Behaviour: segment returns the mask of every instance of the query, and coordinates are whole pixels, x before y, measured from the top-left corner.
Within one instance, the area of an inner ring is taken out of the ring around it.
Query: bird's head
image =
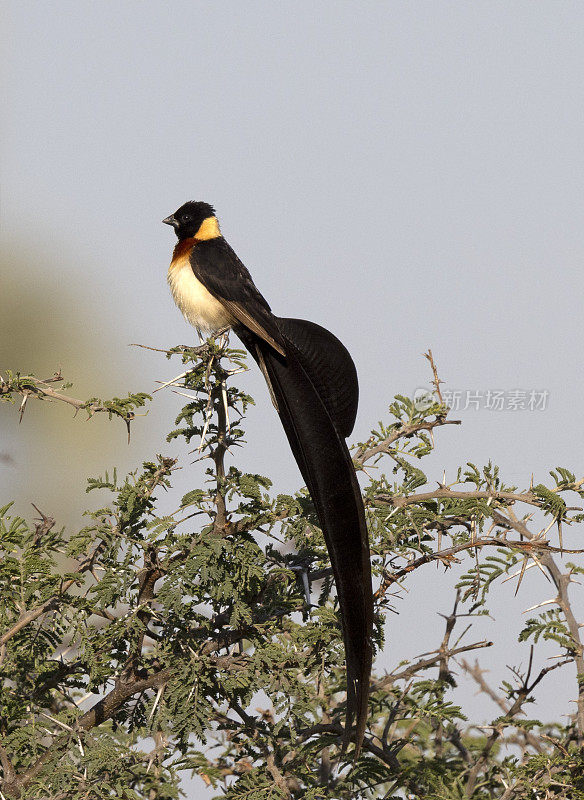
[[[189,201],[183,205],[171,215],[163,220],[163,223],[173,226],[179,241],[192,237],[203,239],[218,238],[221,234],[214,208],[208,203],[200,201]]]

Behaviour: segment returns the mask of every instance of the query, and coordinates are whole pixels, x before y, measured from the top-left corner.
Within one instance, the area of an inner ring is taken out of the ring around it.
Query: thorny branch
[[[143,393],[124,400],[116,399],[104,402],[95,398],[84,401],[56,391],[48,384],[60,382],[64,380],[59,370],[52,377],[42,380],[33,376],[9,375],[7,380],[0,374],[0,397],[4,396],[9,398],[14,394],[20,395],[22,399],[19,407],[20,421],[22,420],[27,403],[31,396],[40,400],[46,399],[59,401],[71,406],[75,409],[75,414],[82,410],[87,412],[89,418],[95,414],[105,412],[112,416],[116,416],[122,419],[126,425],[128,434],[128,442],[130,438],[130,424],[137,416],[133,409],[144,404],[145,399],[151,399],[149,395]]]
[[[419,659],[401,670],[395,671],[386,676],[377,680],[372,683],[372,690],[380,688],[387,688],[393,685],[399,680],[409,680],[420,672],[433,667],[438,663],[442,661],[447,661],[451,658],[462,653],[493,646],[493,642],[483,640],[468,645],[455,647],[451,649],[443,646],[435,653],[426,657]]]
[[[423,354],[430,363],[433,374],[433,383],[435,394],[441,407],[434,420],[425,419],[418,422],[406,423],[402,422],[394,424],[392,433],[384,439],[373,446],[370,440],[359,447],[354,457],[354,461],[361,467],[371,459],[384,454],[391,454],[392,447],[399,439],[412,437],[413,435],[422,431],[429,431],[433,438],[433,429],[446,425],[461,425],[461,420],[447,420],[449,408],[445,406],[440,387],[443,381],[439,379],[436,365],[431,350]]]
[[[215,402],[218,421],[218,428],[217,441],[210,454],[215,466],[216,488],[215,499],[216,513],[214,523],[215,530],[220,533],[224,530],[228,522],[224,493],[225,465],[225,454],[228,448],[228,435],[227,430],[228,424],[226,403],[223,403],[222,384],[211,389],[211,402]],[[224,374],[223,381],[228,376]]]
[[[484,677],[485,669],[481,668],[479,662],[475,660],[474,665],[470,665],[464,658],[459,663],[463,670],[473,678],[477,684],[480,691],[487,695],[493,702],[497,704],[505,716],[508,716],[510,711],[510,704],[502,697],[497,694],[487,682]],[[527,730],[521,730],[520,732],[525,744],[530,746],[537,752],[542,752],[543,748],[540,739]]]
[[[434,386],[436,394],[441,405],[444,405],[444,402],[440,388],[440,385],[445,382],[438,378],[438,373],[431,349],[428,349],[428,353],[424,353],[424,357],[428,360],[431,366],[433,374],[433,380],[432,382]]]
[[[574,614],[568,592],[568,587],[571,581],[571,572],[562,573],[555,561],[551,552],[552,548],[547,547],[538,557],[541,564],[548,572],[557,591],[555,601],[563,613],[574,647],[571,655],[576,666],[578,687],[577,711],[576,716],[578,742],[579,746],[584,746],[584,647],[580,634],[580,626]],[[509,527],[515,530],[532,545],[536,537],[527,527],[524,521],[518,519],[512,512],[507,519],[503,518],[503,522]],[[569,552],[562,548],[560,552]]]
[[[504,720],[494,727],[478,757],[469,771],[466,786],[466,796],[471,798],[475,790],[479,774],[487,763],[490,754],[496,742],[502,735],[504,729],[508,722],[518,715],[524,705],[536,687],[548,673],[568,663],[569,659],[562,660],[540,670],[539,674],[530,682],[533,660],[533,647],[532,647],[527,671],[516,691],[516,698],[508,709]]]
[[[362,465],[374,457],[391,453],[392,447],[399,439],[409,437],[421,431],[432,431],[437,427],[448,425],[461,425],[461,420],[448,420],[443,417],[438,417],[432,421],[424,421],[412,423],[401,423],[390,435],[380,442],[370,447],[367,442],[359,448],[353,458],[357,464]]]
[[[505,504],[520,502],[540,508],[543,504],[543,499],[530,492],[522,493],[517,493],[502,491],[455,491],[445,486],[435,490],[406,496],[382,494],[376,495],[375,500],[381,503],[391,505],[397,508],[403,508],[407,506],[421,504],[438,499],[460,500],[481,499],[499,502]],[[567,510],[580,510],[580,507],[572,507]]]

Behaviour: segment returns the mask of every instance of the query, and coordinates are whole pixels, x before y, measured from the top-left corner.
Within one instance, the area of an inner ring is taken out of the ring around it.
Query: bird
[[[238,336],[263,373],[271,399],[278,413],[292,452],[313,502],[329,553],[338,597],[347,673],[347,701],[343,745],[346,750],[355,721],[355,759],[361,751],[367,722],[369,687],[372,663],[373,600],[369,541],[363,502],[352,459],[345,440],[352,432],[356,418],[359,392],[356,367],[347,349],[331,332],[313,322],[274,315],[268,303],[256,287],[249,272],[223,236],[213,205],[200,201],[188,201],[162,222],[174,228],[177,238],[167,278],[174,301],[188,322],[197,329],[200,338],[230,328]]]

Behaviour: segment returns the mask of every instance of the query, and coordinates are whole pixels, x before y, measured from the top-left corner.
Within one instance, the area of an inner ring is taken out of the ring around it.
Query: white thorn
[[[529,555],[535,562],[539,569],[542,573],[548,582],[551,582],[551,580],[544,568],[535,554],[536,553],[530,552]]]
[[[230,432],[230,423],[228,409],[228,403],[227,396],[226,385],[225,381],[222,381],[221,386],[221,390],[224,407],[226,419],[226,432],[229,436]]]
[[[155,389],[153,393],[154,393],[173,384],[177,381],[186,376],[193,371],[192,367],[191,369],[187,370],[174,378],[166,382],[162,383],[159,387]]]
[[[199,399],[195,396],[190,395],[183,392],[181,392],[175,389],[172,389],[173,393],[177,393],[176,394],[184,397],[189,399],[190,400],[196,400]]]
[[[45,712],[40,712],[41,714],[53,722],[67,730],[71,732],[73,731],[73,728],[59,720],[51,716]]]
[[[201,436],[201,440],[199,445],[197,449],[200,453],[203,448],[205,443],[205,439],[211,417],[211,413],[207,411],[204,427]]]
[[[148,719],[151,720],[154,714],[161,697],[164,689],[164,685],[160,686],[162,687],[159,687],[157,695],[150,713]]]
[[[554,518],[545,529],[543,529],[533,538],[538,539],[543,538],[556,523],[556,519]]]
[[[529,608],[522,612],[523,613],[527,613],[534,610],[538,608],[549,604],[553,604],[558,602],[558,598],[553,598],[548,600],[547,600],[533,606]]]
[[[504,583],[520,575],[523,570],[525,572],[533,567],[537,566],[535,562],[532,562],[532,563],[525,567],[525,569],[521,568],[503,580],[501,583]]]

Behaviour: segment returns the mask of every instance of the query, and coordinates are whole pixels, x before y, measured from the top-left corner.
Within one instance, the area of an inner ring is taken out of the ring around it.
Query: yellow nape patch
[[[196,240],[206,240],[221,237],[221,233],[218,221],[215,216],[209,216],[202,223],[195,235]]]

